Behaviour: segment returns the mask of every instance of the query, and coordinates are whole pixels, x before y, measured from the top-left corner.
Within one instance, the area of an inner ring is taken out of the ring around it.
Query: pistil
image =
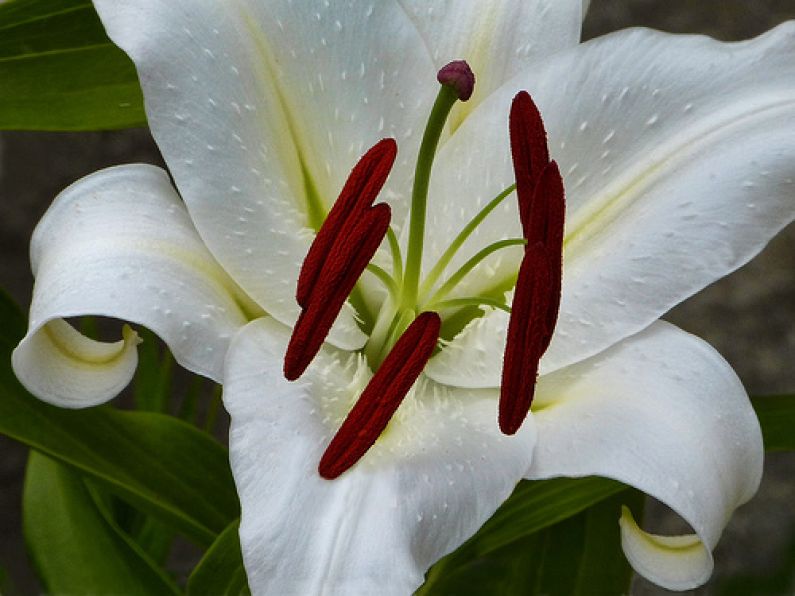
[[[475,76],[465,61],[454,61],[442,68],[437,75],[437,79],[441,86],[427,123],[418,155],[412,192],[408,246],[401,304],[405,308],[413,308],[417,301],[424,240],[427,198],[431,172],[436,150],[443,130],[450,112],[456,101],[467,101],[471,96],[475,82]]]

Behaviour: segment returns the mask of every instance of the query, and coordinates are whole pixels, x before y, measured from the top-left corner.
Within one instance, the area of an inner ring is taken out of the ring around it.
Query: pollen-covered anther
[[[529,94],[525,91],[521,91],[514,97],[510,111],[509,122],[510,143],[516,182],[516,186],[521,222],[527,238],[528,236],[527,228],[531,217],[531,209],[536,185],[550,161],[547,143],[547,134],[539,111]]]
[[[422,312],[410,325],[396,343],[366,387],[326,449],[318,465],[318,472],[324,479],[334,479],[353,466],[368,451],[385,429],[393,415],[429,360],[438,341],[442,318],[435,312]]]
[[[539,361],[546,347],[551,332],[548,326],[548,315],[552,301],[559,300],[552,292],[549,257],[541,242],[526,249],[520,269],[514,296],[507,334],[503,366],[498,422],[503,433],[511,435],[517,432],[529,412],[534,394]]]
[[[325,262],[335,242],[345,239],[343,231],[350,228],[365,211],[372,206],[383,186],[393,166],[397,152],[397,145],[394,139],[387,138],[380,141],[367,151],[354,167],[337,199],[316,236],[304,260],[298,279],[296,298],[299,305],[304,309],[321,273]]]
[[[373,206],[374,201],[382,188],[394,163],[397,149],[394,139],[384,139],[371,148],[360,160],[351,172],[341,193],[310,247],[299,274],[296,297],[302,311],[296,323],[285,356],[284,373],[287,380],[294,380],[301,376],[318,352],[351,291],[386,235],[391,217],[391,207],[383,203]]]
[[[370,208],[343,230],[344,237],[333,243],[308,302],[295,324],[285,356],[284,373],[287,380],[295,380],[300,377],[317,354],[351,291],[383,240],[389,226],[391,215],[390,206],[382,203]]]
[[[549,159],[545,129],[539,112],[529,95],[523,91],[514,98],[509,119],[510,137],[521,223],[527,244],[517,280],[505,348],[499,412],[499,426],[504,433],[513,434],[520,428],[529,411],[533,399],[539,362],[550,343],[559,312],[562,280],[562,259],[565,210],[564,186],[557,164]]]
[[[449,63],[440,69],[437,74],[437,80],[440,84],[451,87],[456,91],[458,99],[463,102],[467,101],[471,96],[474,90],[475,82],[475,75],[465,60],[457,60]]]

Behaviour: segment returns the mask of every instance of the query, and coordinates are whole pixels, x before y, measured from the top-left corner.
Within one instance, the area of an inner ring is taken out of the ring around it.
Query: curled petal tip
[[[438,82],[443,85],[452,87],[456,92],[460,101],[467,101],[471,96],[473,92],[475,83],[475,76],[467,62],[463,60],[457,60],[449,63],[443,67],[438,71],[437,78]]]

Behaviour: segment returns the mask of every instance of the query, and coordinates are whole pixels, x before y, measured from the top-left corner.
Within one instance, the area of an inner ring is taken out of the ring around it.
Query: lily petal
[[[224,358],[230,338],[254,313],[245,296],[216,263],[202,243],[164,170],[151,166],[135,165],[111,168],[89,175],[61,192],[35,229],[31,244],[31,259],[35,281],[28,333],[13,353],[14,373],[33,394],[47,402],[67,407],[84,407],[98,404],[115,396],[131,380],[137,361],[135,333],[125,328],[123,341],[115,343],[97,342],[80,334],[61,318],[91,315],[113,317],[145,325],[165,340],[177,360],[184,368],[221,382]]]
[[[437,89],[436,73],[417,32],[405,13],[391,0],[374,3],[314,3],[280,0],[271,2],[199,0],[186,4],[162,0],[98,0],[95,4],[111,38],[131,56],[137,67],[145,96],[149,125],[203,240],[227,272],[268,312],[285,324],[294,324],[299,312],[294,295],[299,268],[311,242],[311,228],[317,228],[357,160],[379,139],[390,136],[398,140],[401,150],[383,196],[393,206],[393,222],[399,226],[408,204],[413,164],[425,120]],[[328,339],[340,348],[357,349],[367,340],[355,323],[353,309],[345,309]]]
[[[696,587],[708,580],[713,566],[711,552],[734,509],[751,498],[758,486],[762,471],[763,449],[760,427],[743,387],[728,364],[707,343],[664,322],[657,322],[642,332],[623,341],[598,356],[542,378],[537,387],[537,397],[533,412],[540,438],[527,477],[531,479],[596,475],[615,479],[636,487],[666,504],[684,518],[696,532],[695,537],[656,537],[641,531],[625,513],[622,523],[622,543],[628,559],[637,572],[665,588],[680,590]]]
[[[544,59],[556,52],[573,47],[579,42],[583,9],[581,0],[506,0],[499,2],[484,2],[480,0],[459,0],[452,2],[445,0],[398,0],[416,25],[437,68],[457,59],[466,60],[476,75],[475,93],[467,103],[458,105],[450,118],[452,130],[456,129],[474,108],[505,82],[535,61]]]
[[[456,197],[456,210],[429,203],[428,226],[444,238],[455,234],[489,199],[512,182],[506,130],[508,108],[516,89],[527,88],[539,106],[549,134],[551,155],[557,160],[565,179],[567,210],[562,301],[555,336],[541,364],[542,374],[581,360],[646,327],[673,306],[753,258],[795,215],[795,30],[795,22],[789,22],[753,40],[739,43],[723,43],[699,36],[674,36],[640,29],[617,32],[558,55],[513,79],[481,106],[442,149],[432,195]],[[494,211],[452,263],[451,272],[484,245],[518,232],[516,204],[510,203]],[[470,286],[460,288],[463,295],[475,295],[516,271],[521,254],[504,251],[470,275]],[[476,386],[498,386],[498,369],[485,378]],[[502,352],[503,338],[488,349]],[[427,254],[429,267],[440,254]]]
[[[535,426],[528,424],[514,437],[504,437],[495,425],[497,391],[455,391],[421,379],[397,411],[388,428],[361,461],[332,482],[319,477],[317,467],[324,450],[371,374],[360,356],[324,348],[299,382],[285,382],[279,364],[290,331],[270,318],[248,324],[233,340],[227,361],[224,403],[232,418],[230,437],[231,462],[242,504],[241,543],[250,585],[254,593],[303,594],[411,594],[423,581],[426,568],[473,534],[508,496],[529,465],[535,440]]]
[[[443,350],[439,351],[426,366],[424,373],[437,382],[459,387],[476,388],[500,388],[504,349],[510,315],[503,310],[484,307],[484,315],[471,321],[453,340],[446,343]],[[501,342],[500,346],[495,348],[497,342]]]

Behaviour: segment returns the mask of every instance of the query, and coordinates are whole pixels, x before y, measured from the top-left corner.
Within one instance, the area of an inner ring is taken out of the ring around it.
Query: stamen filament
[[[371,263],[366,266],[365,270],[372,274],[381,281],[393,298],[397,298],[398,286],[396,282],[389,273],[380,267],[372,263]]]
[[[441,275],[456,253],[473,232],[497,206],[499,206],[515,189],[517,185],[513,184],[500,193],[484,206],[467,225],[463,228],[440,258],[437,263],[428,275],[423,281],[420,290],[420,297],[424,296],[430,290]]]
[[[513,310],[508,305],[501,301],[485,297],[466,297],[447,300],[441,302],[433,303],[432,309],[439,311],[464,307],[469,306],[491,306],[502,310],[510,314]]]
[[[380,366],[385,354],[389,353],[398,338],[411,324],[415,319],[416,313],[412,310],[402,310],[397,313],[389,327],[388,331],[379,351],[377,353],[374,361],[376,366]]]
[[[394,414],[424,368],[437,343],[441,324],[440,316],[434,312],[424,312],[417,317],[398,341],[368,384],[323,454],[318,466],[318,472],[322,477],[330,480],[336,478],[358,462],[383,432]]]
[[[371,368],[375,370],[380,362],[380,357],[387,339],[390,335],[392,330],[396,324],[397,318],[397,308],[396,304],[397,297],[390,296],[384,303],[381,308],[368,341],[364,349],[365,355]]]
[[[495,252],[504,248],[515,246],[522,246],[527,244],[527,240],[523,238],[515,238],[511,239],[507,239],[496,242],[482,249],[461,266],[439,289],[428,302],[428,304],[436,304],[451,292],[461,281],[466,275],[486,258]]]
[[[387,231],[387,238],[392,258],[392,269],[393,267],[392,275],[395,280],[402,280],[403,274],[403,267],[402,254],[398,240],[394,230],[390,227]]]

